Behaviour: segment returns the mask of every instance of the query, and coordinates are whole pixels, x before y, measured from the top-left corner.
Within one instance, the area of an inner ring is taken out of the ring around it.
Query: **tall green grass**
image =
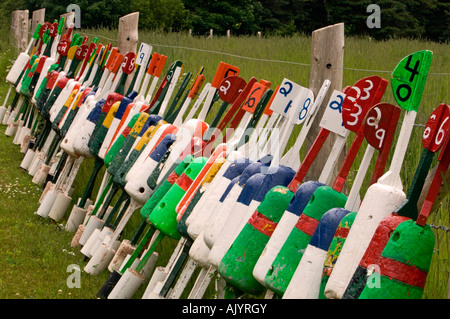
[[[184,64],[184,72],[196,74],[199,68],[203,65],[206,81],[211,81],[219,62],[223,61],[239,67],[241,71],[240,76],[247,80],[251,77],[270,81],[273,87],[281,83],[284,77],[308,87],[311,44],[311,37],[303,35],[291,37],[216,37],[210,38],[189,36],[185,33],[163,33],[141,30],[139,34],[139,40],[151,44],[154,51],[168,56],[168,61],[163,71],[163,75],[174,60],[181,60]],[[418,40],[402,39],[397,40],[375,41],[368,38],[346,37],[345,42],[343,81],[344,86],[353,84],[362,77],[377,75],[389,80],[391,73],[382,71],[392,71],[402,58],[413,52],[425,49],[432,50],[434,55],[416,122],[406,155],[401,174],[405,193],[410,185],[421,155],[423,127],[432,111],[442,102],[448,102],[450,77],[449,45]],[[446,298],[449,272],[449,258],[448,232],[443,229],[435,229],[436,243],[431,269],[423,298]],[[90,39],[97,36],[100,43],[117,45],[117,30],[97,29],[95,30],[80,30],[81,35],[89,35]],[[85,160],[74,183],[75,192],[73,196],[74,202],[82,194],[93,164],[90,160]],[[431,216],[429,222],[439,226],[450,227],[449,216],[449,202],[448,197]],[[8,60],[14,58],[14,49],[4,41],[0,41],[0,76],[3,80]],[[168,260],[176,242],[166,238],[159,249],[161,265]],[[140,220],[139,214],[136,213],[124,231],[124,237],[129,238]],[[357,167],[363,156],[362,149],[348,177],[348,185],[350,188],[357,171]],[[389,85],[382,101],[396,104]],[[361,188],[362,197],[369,186],[370,174]],[[4,97],[7,86],[3,81],[0,87],[0,97]],[[300,128],[293,131],[289,145],[293,143]],[[400,121],[404,118],[402,113]]]

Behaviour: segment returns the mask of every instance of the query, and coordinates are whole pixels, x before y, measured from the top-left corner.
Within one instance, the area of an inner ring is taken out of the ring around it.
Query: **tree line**
[[[253,35],[260,31],[265,35],[274,35],[289,36],[299,33],[309,34],[314,30],[327,25],[344,22],[346,35],[354,35],[369,36],[376,39],[399,38],[419,38],[442,42],[447,42],[450,37],[450,3],[445,0],[332,0],[205,0],[90,0],[3,0],[0,6],[0,22],[2,26],[10,25],[11,11],[27,9],[31,12],[42,8],[46,8],[46,19],[58,19],[60,14],[65,13],[68,4],[78,4],[81,10],[81,28],[111,27],[117,27],[119,17],[135,11],[140,11],[139,28],[146,29],[168,31],[179,31],[192,30],[193,35],[207,35],[212,28],[215,35],[225,35],[228,29],[234,35]],[[373,12],[366,10],[371,3],[379,6],[379,27],[369,28],[367,22]]]

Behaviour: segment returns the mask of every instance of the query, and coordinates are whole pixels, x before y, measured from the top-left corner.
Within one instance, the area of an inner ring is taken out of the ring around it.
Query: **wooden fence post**
[[[310,148],[316,137],[320,129],[319,124],[325,109],[324,105],[326,105],[334,89],[342,90],[343,74],[344,40],[344,22],[333,25],[316,30],[312,32],[312,41],[310,65],[309,87],[315,95],[318,93],[325,79],[331,80],[331,84],[327,94],[324,99],[308,135],[305,142],[306,151]],[[326,141],[307,174],[307,179],[316,180],[318,179],[334,143],[335,138],[330,136]],[[345,148],[336,166],[336,170],[332,180],[337,176],[337,170],[341,165],[346,153]]]
[[[45,8],[44,8],[42,9],[41,9],[33,11],[32,15],[31,24],[31,32],[34,32],[38,24],[44,24],[45,22]]]
[[[123,56],[129,52],[136,52],[138,40],[138,32],[139,12],[135,12],[119,18],[118,35],[118,47],[119,51]],[[127,91],[129,85],[132,80],[134,71],[128,76],[125,86],[125,91]]]
[[[62,34],[65,34],[70,27],[74,24],[75,14],[75,12],[69,12],[60,15],[60,18],[63,18],[64,16],[65,20],[64,25],[62,30]],[[73,33],[72,34],[73,36]]]
[[[17,10],[12,12],[11,32],[14,40],[14,44],[20,52],[26,50],[28,42],[29,19],[28,21],[29,11],[27,10]]]

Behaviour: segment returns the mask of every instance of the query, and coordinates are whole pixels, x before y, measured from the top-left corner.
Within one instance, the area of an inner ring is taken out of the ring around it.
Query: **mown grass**
[[[6,221],[1,223],[0,235],[9,241],[2,241],[4,256],[0,261],[0,293],[0,297],[9,298],[21,297],[26,298],[95,298],[95,294],[105,279],[101,277],[91,277],[84,274],[82,289],[68,291],[64,282],[69,274],[65,272],[68,262],[78,264],[82,267],[85,263],[77,249],[70,249],[72,234],[59,230],[59,226],[40,219],[32,213],[37,209],[40,192],[31,181],[31,177],[17,168],[22,156],[12,142],[0,134],[1,162],[6,169],[0,176],[1,184],[17,183],[10,186],[14,189],[30,188],[31,194],[17,194],[9,199],[2,190],[0,209],[6,209],[5,214],[0,215]],[[308,86],[311,45],[311,38],[303,35],[288,38],[276,37],[216,37],[209,39],[202,37],[190,37],[183,33],[166,34],[148,31],[140,31],[139,40],[151,44],[155,52],[164,54],[169,58],[162,74],[174,60],[181,60],[184,64],[184,72],[196,73],[202,65],[206,81],[211,81],[219,62],[223,61],[240,67],[242,77],[248,80],[251,76],[271,81],[274,88],[284,78],[288,78],[304,86]],[[450,76],[449,45],[410,39],[375,41],[368,38],[348,37],[345,42],[343,85],[351,85],[364,76],[376,75],[390,79],[390,73],[369,70],[391,71],[402,58],[410,53],[424,49],[433,50],[434,56],[416,122],[424,125],[434,108],[444,101],[448,103]],[[434,229],[436,236],[436,245],[431,268],[423,298],[446,298],[449,272],[449,256],[448,233],[445,229]],[[405,192],[410,185],[422,151],[421,138],[424,126],[414,126],[401,174]],[[0,41],[0,97],[5,97],[7,86],[4,81],[5,71],[17,53],[7,41]],[[74,183],[74,202],[80,197],[92,169],[93,162],[85,159]],[[450,227],[449,214],[449,199],[447,198],[431,216],[429,222],[439,226]],[[117,30],[80,30],[81,35],[97,36],[101,43],[111,42],[117,46]],[[163,265],[168,259],[176,242],[166,238],[158,249],[160,256],[159,264]],[[141,218],[136,213],[124,231],[124,237],[129,238]],[[363,154],[361,150],[348,177],[349,188]],[[396,103],[388,86],[382,102]],[[361,191],[363,197],[370,178],[366,178]],[[293,143],[298,132],[298,127],[292,135],[289,145]],[[29,293],[31,285],[42,287]],[[45,280],[52,277],[58,278],[53,281]],[[60,288],[63,292],[58,294]]]

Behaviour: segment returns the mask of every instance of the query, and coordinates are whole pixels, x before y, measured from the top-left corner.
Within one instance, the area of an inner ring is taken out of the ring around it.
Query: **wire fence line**
[[[442,230],[448,233],[450,232],[450,228],[449,228],[445,226],[437,226],[432,223],[429,224],[431,228],[435,229]]]
[[[161,44],[152,43],[151,46],[170,48],[177,49],[190,50],[200,52],[218,54],[237,58],[256,61],[262,62],[273,63],[279,63],[296,65],[309,67],[311,65],[309,63],[305,63],[292,61],[281,60],[249,57],[221,51],[203,49],[183,46],[177,46]],[[387,73],[391,74],[393,70],[383,70],[369,69],[346,67],[335,67],[331,66],[331,68],[337,69],[341,69],[353,71],[379,73]],[[116,42],[119,40],[114,39],[104,36],[91,34],[86,32],[80,32],[80,34],[104,39],[111,41]],[[428,73],[428,75],[435,76],[450,76],[450,73]],[[11,26],[12,30],[13,29],[19,29],[18,28]],[[25,31],[31,35],[33,33],[29,31]],[[18,30],[24,31],[24,29],[20,29]]]

